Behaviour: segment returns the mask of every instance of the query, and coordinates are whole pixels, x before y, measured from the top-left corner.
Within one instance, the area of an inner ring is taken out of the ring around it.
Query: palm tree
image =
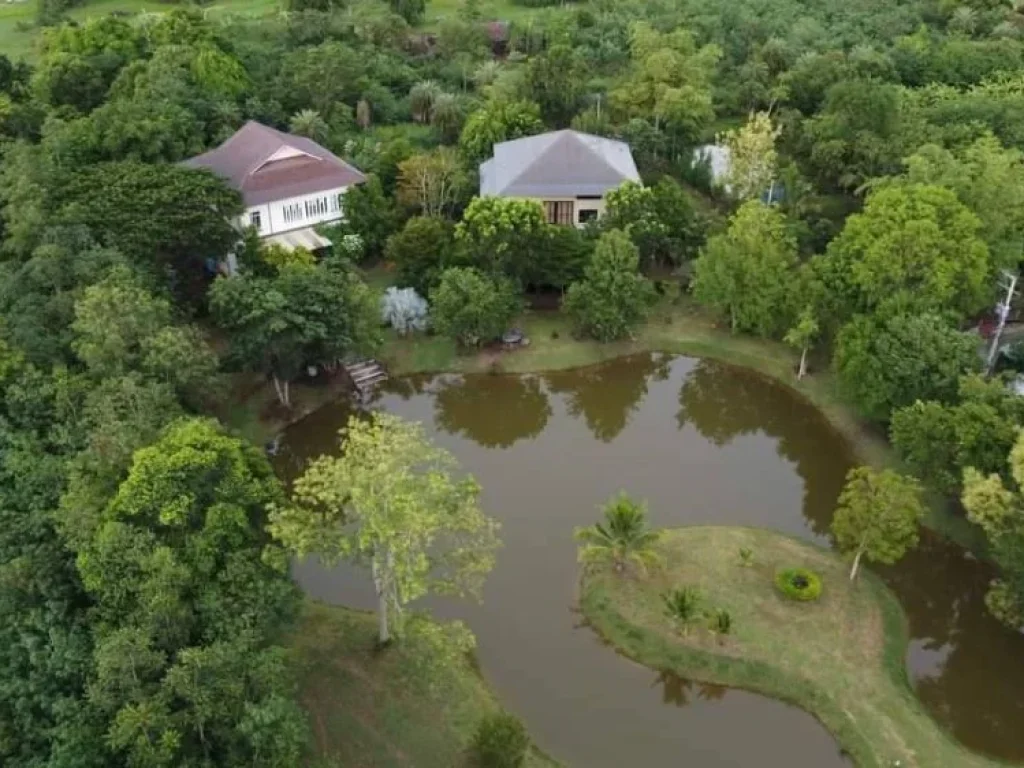
[[[699,610],[702,599],[700,591],[694,587],[688,586],[671,590],[662,596],[666,615],[677,624],[681,633],[685,634],[689,625],[699,614]]]
[[[329,129],[328,125],[318,111],[311,109],[304,109],[291,116],[289,123],[289,129],[291,133],[302,136],[318,142],[323,142],[327,137]]]
[[[725,609],[720,609],[709,615],[709,628],[716,636],[721,643],[723,636],[731,634],[733,625],[732,617],[729,611]]]
[[[439,94],[434,100],[430,119],[431,124],[440,132],[445,142],[450,142],[457,138],[465,118],[463,104],[456,95],[444,92]]]
[[[648,528],[646,504],[633,501],[624,492],[609,500],[602,508],[604,520],[590,527],[576,529],[574,536],[580,544],[579,557],[580,562],[611,562],[617,573],[623,573],[628,564],[635,564],[642,572],[647,567],[657,563],[659,559],[654,547],[661,533]]]
[[[412,116],[415,121],[421,123],[426,123],[430,121],[435,101],[442,92],[441,88],[434,80],[424,80],[413,85],[409,94],[409,105]]]

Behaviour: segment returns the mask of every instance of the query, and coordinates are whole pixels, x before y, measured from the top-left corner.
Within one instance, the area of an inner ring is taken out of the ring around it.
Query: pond
[[[541,747],[575,767],[780,765],[813,768],[847,765],[830,736],[810,715],[762,696],[660,675],[620,657],[601,643],[573,610],[577,572],[572,530],[596,521],[600,504],[619,489],[648,501],[654,526],[717,523],[766,526],[824,544],[835,501],[853,457],[851,449],[813,407],[788,389],[748,371],[705,360],[653,354],[625,358],[589,368],[538,375],[415,376],[390,382],[372,405],[418,421],[482,483],[484,509],[502,522],[503,547],[480,604],[439,600],[429,603],[436,615],[465,619],[476,633],[481,668],[509,709],[523,717]],[[1010,760],[1024,760],[1024,636],[1005,629],[985,614],[983,596],[992,572],[956,546],[926,535],[919,549],[898,565],[881,572],[907,611],[913,640],[906,660],[911,681],[931,713],[969,747]],[[322,409],[286,431],[276,465],[285,477],[295,476],[307,459],[337,449],[337,431],[350,414],[346,402]],[[328,570],[309,560],[295,567],[296,578],[310,595],[326,601],[372,608],[372,591],[366,574],[343,567]]]

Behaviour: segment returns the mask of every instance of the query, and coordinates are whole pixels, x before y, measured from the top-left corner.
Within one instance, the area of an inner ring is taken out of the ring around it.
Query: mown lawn
[[[907,640],[906,620],[896,599],[875,575],[866,572],[852,585],[847,578],[848,564],[832,553],[770,531],[745,528],[703,526],[666,531],[658,547],[664,562],[644,576],[633,573],[618,577],[607,567],[589,571],[582,578],[581,607],[590,624],[620,651],[646,666],[702,682],[745,688],[794,703],[817,716],[861,768],[957,766],[963,768],[1000,765],[964,749],[927,714],[908,685],[904,663]],[[733,633],[718,639],[699,622],[682,633],[664,613],[662,596],[668,589],[683,586],[699,587],[707,610],[727,609],[733,618]],[[800,604],[780,596],[772,579],[778,569],[796,566],[811,568],[822,576],[824,587],[819,601]],[[745,568],[737,554],[742,546],[754,550],[754,565]]]
[[[302,670],[301,699],[310,716],[315,748],[308,764],[322,768],[470,768],[467,747],[482,716],[499,710],[499,704],[466,655],[431,654],[429,644],[399,642],[384,650],[376,649],[376,617],[369,613],[308,601],[301,622],[290,642]],[[526,768],[557,768],[558,764],[536,750],[527,757]]]

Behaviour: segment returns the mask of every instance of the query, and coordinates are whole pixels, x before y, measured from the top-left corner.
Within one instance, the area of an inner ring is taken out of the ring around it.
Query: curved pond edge
[[[798,357],[790,347],[775,341],[723,332],[709,317],[685,305],[656,314],[632,339],[606,343],[574,338],[568,318],[559,311],[527,312],[519,324],[531,342],[528,347],[508,352],[481,351],[462,355],[452,342],[438,337],[423,336],[401,337],[390,333],[381,356],[393,375],[497,372],[515,374],[541,373],[585,367],[636,354],[659,353],[710,359],[757,373],[788,389],[812,405],[852,448],[860,464],[904,469],[882,432],[863,421],[841,397],[835,380],[828,368],[814,369],[801,380],[797,380]],[[987,545],[983,532],[955,510],[947,499],[929,492],[924,526],[964,547],[979,557],[987,557]]]
[[[858,577],[858,584],[851,588],[843,579],[848,565],[833,552],[790,536],[762,528],[705,525],[666,529],[664,542],[700,533],[756,536],[762,555],[773,544],[803,551],[813,567],[831,570],[824,589],[865,589],[881,615],[881,673],[892,686],[890,704],[900,708],[914,723],[916,734],[900,734],[900,739],[918,736],[935,740],[930,746],[943,754],[939,762],[918,762],[912,758],[916,751],[910,742],[901,763],[878,754],[879,749],[843,702],[816,682],[770,663],[697,648],[682,635],[668,640],[664,631],[634,623],[624,616],[614,593],[616,584],[625,584],[609,569],[584,569],[580,575],[579,608],[590,627],[619,653],[657,672],[670,672],[680,678],[752,691],[799,707],[815,717],[833,736],[842,750],[863,768],[891,768],[895,765],[909,766],[946,765],[988,767],[1013,765],[969,750],[931,717],[910,686],[904,661],[909,640],[907,620],[898,600],[879,577],[867,570]],[[809,604],[791,603],[796,611]]]

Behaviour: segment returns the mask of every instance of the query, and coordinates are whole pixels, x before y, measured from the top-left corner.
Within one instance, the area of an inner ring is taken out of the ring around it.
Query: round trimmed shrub
[[[480,722],[473,740],[472,749],[475,764],[481,768],[519,768],[523,765],[530,742],[524,725],[516,716],[503,712],[487,716]]]
[[[780,592],[788,598],[797,601],[812,601],[818,599],[821,593],[822,585],[820,576],[811,570],[803,568],[790,568],[776,572],[775,583]]]

